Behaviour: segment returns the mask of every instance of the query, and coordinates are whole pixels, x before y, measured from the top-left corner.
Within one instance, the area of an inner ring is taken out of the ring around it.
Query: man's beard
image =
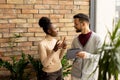
[[[77,34],[78,33],[82,31],[83,30],[76,29]]]

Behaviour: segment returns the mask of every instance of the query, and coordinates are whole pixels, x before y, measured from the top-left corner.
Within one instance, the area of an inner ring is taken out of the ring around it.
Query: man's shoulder
[[[92,32],[92,36],[99,38],[100,38],[100,35],[95,32]]]
[[[102,39],[99,34],[98,34],[94,32],[93,32],[92,36],[93,40],[97,41],[101,41],[102,43]]]

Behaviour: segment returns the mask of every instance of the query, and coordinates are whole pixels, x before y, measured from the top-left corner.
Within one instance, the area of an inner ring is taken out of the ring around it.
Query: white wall
[[[103,40],[104,40],[105,37],[107,33],[107,27],[111,32],[113,28],[113,21],[115,17],[115,0],[97,0],[96,3],[96,32],[100,35]]]

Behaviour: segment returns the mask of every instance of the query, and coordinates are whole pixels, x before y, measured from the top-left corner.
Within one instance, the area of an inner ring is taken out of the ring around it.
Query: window
[[[91,25],[90,26],[95,29],[92,29],[99,34],[104,41],[104,39],[107,33],[107,29],[109,29],[111,31],[113,28],[113,21],[115,18],[115,0],[90,0],[90,5],[91,3],[90,8],[90,13]],[[95,27],[92,27],[93,26]]]

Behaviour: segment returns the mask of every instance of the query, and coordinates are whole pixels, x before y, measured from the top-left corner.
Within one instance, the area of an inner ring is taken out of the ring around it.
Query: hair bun
[[[45,27],[49,25],[51,23],[49,18],[45,17],[41,17],[39,21],[40,28],[41,27]]]

